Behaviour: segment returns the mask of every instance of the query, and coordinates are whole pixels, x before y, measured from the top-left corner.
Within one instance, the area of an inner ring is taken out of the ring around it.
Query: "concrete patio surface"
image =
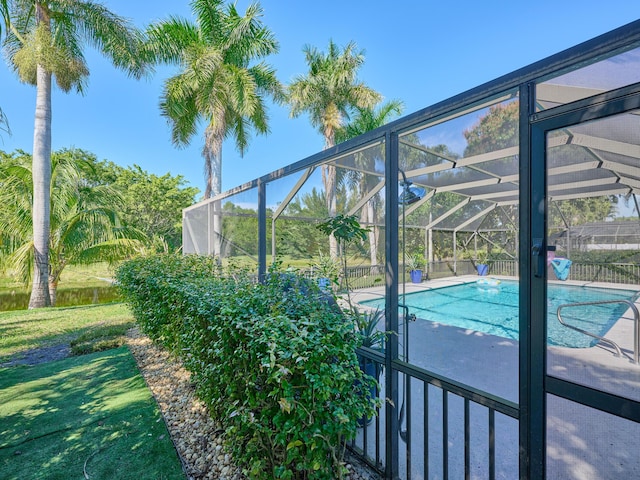
[[[549,395],[547,406],[547,449],[548,479],[599,479],[640,478],[640,456],[637,452],[640,425],[560,398]],[[437,323],[419,317],[415,322],[409,322],[408,329],[410,363],[429,371],[518,404],[519,348],[518,341]],[[640,399],[640,366],[633,363],[633,316],[629,309],[605,336],[619,343],[625,356],[616,357],[612,348],[602,343],[590,348],[549,347],[547,353],[547,371],[551,375],[634,399]],[[401,478],[408,478],[406,465],[411,462],[411,479],[425,479],[424,457],[424,386],[414,378],[411,382],[411,455],[407,459],[405,443],[401,441]],[[428,479],[443,479],[443,411],[442,390],[435,386],[428,386]],[[518,421],[496,413],[496,478],[510,480],[518,478]],[[449,479],[464,478],[464,402],[459,396],[448,394],[447,444],[449,459]],[[472,403],[470,409],[471,447],[470,474],[473,479],[489,479],[488,450],[488,409]],[[478,276],[464,276],[404,285],[406,293],[477,281]],[[356,302],[384,296],[384,288],[372,288],[355,291],[351,298]],[[375,433],[375,423],[368,427],[369,455],[373,453],[372,439]],[[613,288],[607,284],[571,282],[578,285]],[[380,420],[381,433],[384,437],[384,411]],[[402,428],[406,428],[406,406]],[[401,375],[400,402],[403,394]],[[400,334],[399,343],[405,341]],[[379,448],[384,454],[384,444]]]

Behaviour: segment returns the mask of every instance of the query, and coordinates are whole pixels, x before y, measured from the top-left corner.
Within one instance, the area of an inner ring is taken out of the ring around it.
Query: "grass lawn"
[[[130,480],[159,479],[185,479],[181,465],[157,406],[137,368],[135,361],[126,346],[106,351],[28,367],[20,366],[0,369],[0,475],[3,480],[34,479],[60,480],[109,479]],[[38,324],[42,322],[32,318],[24,323]],[[47,328],[46,336],[53,333]]]
[[[52,308],[4,312],[0,312],[0,364],[17,353],[31,349],[65,343],[91,336],[100,331],[107,331],[113,329],[124,331],[134,325],[134,319],[125,304],[116,304],[95,305],[76,307]]]

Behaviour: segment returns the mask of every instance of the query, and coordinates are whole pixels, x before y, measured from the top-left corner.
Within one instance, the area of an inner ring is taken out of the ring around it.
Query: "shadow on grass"
[[[30,367],[16,367],[0,369],[0,469],[3,479],[84,479],[86,474],[90,478],[147,479],[185,479],[180,463],[157,406],[126,347]]]
[[[16,358],[22,357],[36,349],[68,344],[81,336],[88,335],[97,330],[109,328],[128,328],[133,326],[134,320],[125,304],[109,304],[79,307],[50,308],[16,312],[0,312],[0,366],[9,363]]]

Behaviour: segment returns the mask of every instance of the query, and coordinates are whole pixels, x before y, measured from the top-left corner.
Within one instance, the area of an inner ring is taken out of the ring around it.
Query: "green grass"
[[[3,480],[33,479],[62,480],[106,479],[133,480],[156,479],[185,479],[180,463],[157,406],[126,347],[29,367],[15,367],[0,369],[0,472]]]
[[[95,305],[76,307],[38,309],[21,311],[0,312],[0,364],[10,357],[24,351],[36,348],[71,342],[83,336],[95,335],[96,331],[102,332],[100,337],[107,338],[120,335],[134,324],[133,317],[125,304],[115,304]]]

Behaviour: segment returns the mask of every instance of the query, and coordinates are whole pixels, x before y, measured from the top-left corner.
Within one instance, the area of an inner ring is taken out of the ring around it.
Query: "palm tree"
[[[5,46],[7,54],[21,81],[36,86],[36,102],[33,151],[33,236],[34,264],[33,283],[29,308],[48,306],[50,297],[48,292],[50,207],[51,159],[51,107],[52,77],[63,91],[67,92],[74,88],[79,94],[83,92],[89,72],[82,50],[86,46],[94,46],[117,66],[138,77],[143,71],[139,50],[141,38],[125,19],[114,14],[100,3],[81,0],[2,0],[3,13],[10,26],[6,34]]]
[[[203,151],[206,186],[204,197],[209,198],[221,192],[222,146],[224,139],[232,135],[237,148],[242,155],[247,148],[251,129],[261,134],[268,134],[268,118],[266,112],[265,97],[270,96],[277,101],[282,101],[282,87],[275,75],[275,70],[263,61],[251,63],[278,52],[278,44],[270,30],[261,23],[262,10],[258,3],[251,4],[242,17],[233,3],[224,9],[222,0],[194,0],[190,3],[197,23],[174,17],[148,27],[148,58],[153,62],[177,65],[181,70],[178,74],[166,80],[162,94],[160,106],[162,115],[169,119],[173,144],[186,147],[196,132],[199,120],[206,122]]]
[[[401,114],[404,106],[401,100],[391,100],[375,108],[357,108],[355,117],[350,123],[336,131],[336,142],[340,143],[382,126],[387,123],[393,118]],[[376,150],[369,149],[356,153],[356,164],[361,170],[350,170],[348,181],[357,187],[360,199],[366,197],[380,180],[378,176],[362,173],[364,171],[371,172],[375,171],[376,158],[379,158],[382,152]],[[380,201],[380,195],[376,194],[368,200],[361,213],[360,221],[364,224],[368,224],[372,226],[369,232],[370,256],[372,271],[377,264],[378,240],[379,230],[376,224],[376,208]]]
[[[291,117],[296,117],[305,112],[309,114],[312,126],[318,128],[325,140],[325,149],[335,146],[335,133],[349,118],[350,111],[355,108],[371,108],[381,100],[381,95],[357,80],[357,72],[364,62],[364,51],[357,52],[355,43],[351,42],[342,50],[331,40],[326,54],[310,46],[305,46],[303,50],[310,71],[305,75],[296,77],[288,87],[288,99]],[[326,164],[322,166],[322,176],[329,216],[333,218],[336,214],[336,169],[334,165]],[[338,257],[338,245],[334,236],[330,234],[330,252],[333,259]]]
[[[118,215],[121,199],[115,190],[105,185],[91,185],[86,179],[95,174],[93,163],[89,161],[82,150],[64,150],[53,153],[51,160],[52,169],[50,189],[50,203],[49,262],[48,287],[51,305],[55,305],[57,287],[62,273],[68,264],[87,264],[106,261],[112,262],[126,257],[138,251],[142,246],[143,235],[137,230],[121,226]],[[31,281],[32,266],[35,260],[35,252],[32,236],[33,183],[32,160],[30,154],[21,153],[0,162],[0,204],[4,205],[0,219],[0,237],[5,238],[12,249],[4,256],[5,268],[14,272],[27,284]]]
[[[0,130],[7,132],[5,133],[11,134],[10,126],[9,125],[8,120],[1,108],[0,111]]]

